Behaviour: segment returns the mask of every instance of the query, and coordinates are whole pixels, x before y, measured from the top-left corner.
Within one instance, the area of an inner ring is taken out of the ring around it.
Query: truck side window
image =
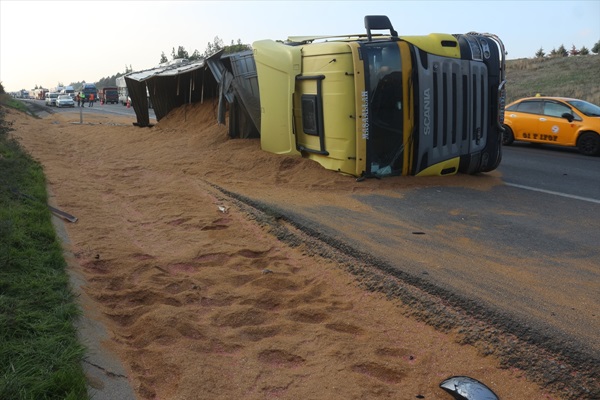
[[[395,43],[378,43],[374,42],[364,46],[363,51],[366,63],[365,70],[369,71],[368,87],[369,99],[369,124],[368,157],[369,169],[372,174],[381,175],[398,174],[402,167],[402,154],[404,150],[403,139],[403,130],[404,124],[402,67],[399,46]]]

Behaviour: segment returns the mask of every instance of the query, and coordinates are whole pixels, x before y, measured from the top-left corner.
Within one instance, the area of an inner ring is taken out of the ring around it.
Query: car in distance
[[[523,141],[533,143],[575,147],[584,155],[600,155],[600,107],[594,104],[582,100],[560,97],[537,96],[520,99],[508,105],[505,110],[503,144],[509,145],[516,141]]]
[[[46,93],[45,100],[45,104],[48,106],[56,106],[56,101],[60,94],[58,93],[50,92],[52,93]]]
[[[75,105],[73,98],[68,94],[64,94],[66,95],[59,95],[56,100],[56,107],[60,108],[63,107],[74,107]]]

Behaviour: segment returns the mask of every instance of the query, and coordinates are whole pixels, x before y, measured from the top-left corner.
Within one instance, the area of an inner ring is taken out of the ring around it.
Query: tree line
[[[202,54],[196,48],[191,54],[182,46],[178,46],[176,51],[174,46],[171,52],[171,60],[168,59],[164,51],[160,54],[159,65],[178,59],[186,59],[190,61],[195,61],[206,58],[219,51],[224,49],[224,54],[228,54],[252,49],[250,45],[242,43],[241,39],[239,39],[234,43],[233,39],[230,45],[225,45],[223,40],[216,36],[212,43],[208,41],[206,48]],[[120,72],[114,75],[102,78],[95,83],[99,90],[105,87],[116,86],[116,79],[133,71],[131,64],[129,66],[125,65],[125,72]],[[86,81],[70,83],[72,86],[76,88],[80,87]]]
[[[194,61],[206,58],[223,49],[225,54],[233,53],[251,49],[250,45],[242,43],[241,39],[238,39],[236,43],[232,40],[230,45],[224,45],[223,40],[216,36],[211,44],[209,41],[205,50],[202,54],[197,49],[190,55],[186,49],[182,46],[178,46],[177,52],[173,46],[171,53],[171,60],[182,59],[186,59],[190,61]],[[169,60],[163,51],[160,57],[159,64],[163,64],[169,62]]]
[[[558,48],[553,48],[550,53],[546,54],[542,47],[535,53],[535,58],[554,57],[582,56],[590,55],[590,50],[583,46],[579,49],[574,45],[572,45],[572,48],[568,51],[562,43]],[[600,40],[595,43],[591,50],[591,53],[598,54],[600,51]]]

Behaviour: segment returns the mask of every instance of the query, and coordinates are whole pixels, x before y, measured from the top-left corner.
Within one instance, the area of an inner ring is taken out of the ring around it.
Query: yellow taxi
[[[581,100],[571,98],[538,96],[520,99],[508,105],[505,110],[503,144],[508,146],[515,141],[524,141],[533,143],[548,144],[573,147],[577,147],[580,153],[587,155],[600,155],[600,106]]]

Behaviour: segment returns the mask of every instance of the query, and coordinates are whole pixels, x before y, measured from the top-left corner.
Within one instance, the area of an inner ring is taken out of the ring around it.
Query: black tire
[[[600,155],[600,135],[594,132],[583,132],[579,137],[577,141],[577,147],[580,153],[586,155],[591,156]]]
[[[505,125],[503,125],[504,131],[502,135],[502,145],[511,145],[514,141],[514,135],[512,130],[509,126]]]

